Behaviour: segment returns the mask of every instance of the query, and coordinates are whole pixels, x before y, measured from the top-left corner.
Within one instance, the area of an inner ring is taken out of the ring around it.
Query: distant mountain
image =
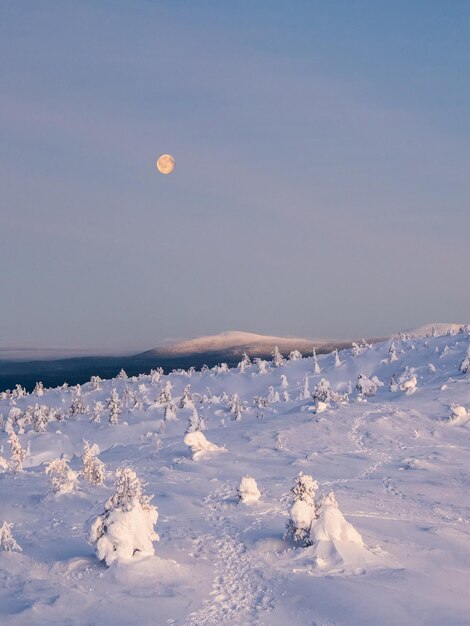
[[[60,386],[65,382],[71,385],[88,381],[93,374],[105,378],[113,378],[123,368],[130,376],[148,372],[153,368],[162,367],[166,373],[174,369],[187,369],[192,366],[199,370],[204,364],[211,367],[225,361],[231,368],[238,363],[242,354],[246,352],[249,356],[269,359],[275,345],[285,356],[293,350],[298,350],[304,355],[310,355],[314,347],[318,353],[326,353],[336,348],[343,349],[351,346],[351,340],[313,339],[294,337],[282,337],[256,334],[240,331],[228,331],[220,334],[169,343],[135,355],[107,356],[76,353],[72,356],[66,356],[67,352],[62,351],[59,358],[53,358],[54,351],[28,349],[30,356],[29,361],[23,352],[16,359],[12,358],[12,348],[0,350],[0,390],[10,389],[19,383],[30,391],[38,380],[42,381],[46,387]],[[431,334],[433,323],[405,332],[410,335],[423,336]],[[450,329],[458,330],[462,324],[433,324],[439,334],[446,334]],[[368,338],[370,342],[380,341],[388,337]]]

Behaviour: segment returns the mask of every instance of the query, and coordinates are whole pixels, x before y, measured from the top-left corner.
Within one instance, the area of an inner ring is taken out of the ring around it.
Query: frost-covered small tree
[[[40,397],[44,395],[44,387],[43,383],[39,381],[40,382],[37,382],[34,388],[33,392],[36,396]]]
[[[200,430],[190,432],[186,432],[184,439],[184,443],[191,449],[193,461],[198,461],[202,459],[211,452],[222,452],[226,450],[208,441],[204,435]]]
[[[193,408],[192,416],[191,414],[186,431],[188,433],[197,432],[205,430],[206,426],[203,417],[199,415],[197,409]]]
[[[16,429],[19,432],[24,432],[23,424],[24,422],[23,413],[19,407],[13,406],[10,410],[8,416],[8,420],[10,423],[12,429]],[[10,432],[10,430],[6,429],[4,425],[5,432]]]
[[[303,390],[300,392],[299,397],[300,400],[307,400],[311,399],[312,395],[309,388],[309,380],[308,375],[306,372],[304,379],[304,381]]]
[[[237,367],[241,373],[243,373],[252,365],[251,360],[249,356],[245,353],[243,353],[241,361],[239,362]]]
[[[114,425],[118,423],[120,416],[122,412],[122,403],[117,390],[113,388],[110,396],[107,400],[107,408],[109,412],[109,423]]]
[[[166,404],[164,411],[164,419],[167,421],[175,420],[176,418],[177,408],[175,403],[171,400]]]
[[[312,394],[313,399],[317,401],[326,403],[330,402],[331,396],[331,390],[329,381],[322,377],[316,386]]]
[[[91,521],[88,539],[96,548],[96,553],[99,560],[104,560],[108,567],[114,562],[129,563],[134,560],[155,555],[153,542],[159,540],[159,535],[153,530],[158,518],[158,512],[156,507],[150,504],[151,497],[143,495],[141,482],[134,471],[128,467],[116,471],[115,492],[105,504],[105,511]]]
[[[239,397],[237,393],[233,393],[228,402],[227,408],[232,416],[236,421],[240,421],[243,417],[241,405]]]
[[[32,417],[32,426],[35,432],[45,432],[49,423],[50,415],[49,407],[45,405],[40,405],[36,404],[33,408]]]
[[[224,362],[219,365],[218,365],[214,368],[217,374],[222,374],[227,373],[229,372],[229,368],[227,363]]]
[[[372,380],[363,374],[359,374],[357,379],[356,386],[356,390],[358,394],[364,397],[370,397],[375,395],[377,391],[377,384]]]
[[[121,369],[117,376],[118,379],[127,379],[128,377],[128,376],[124,369],[122,367]]]
[[[171,381],[167,380],[165,384],[162,388],[158,399],[158,403],[162,405],[167,403],[171,401],[172,400],[172,396],[171,392],[173,387]]]
[[[291,490],[292,498],[292,505],[290,509],[290,518],[287,524],[286,535],[292,537],[294,541],[304,546],[310,545],[310,532],[312,524],[318,517],[317,508],[315,501],[315,497],[318,487],[318,483],[309,475],[300,472],[297,477],[294,486]]]
[[[192,396],[190,392],[191,388],[191,384],[187,384],[183,390],[183,394],[178,405],[180,409],[191,408],[195,407],[194,406],[193,400]]]
[[[80,415],[88,415],[88,408],[83,399],[81,395],[77,395],[72,401],[71,405],[69,409],[69,413],[71,416]]]
[[[15,473],[23,471],[23,465],[26,455],[26,451],[21,445],[18,436],[13,432],[11,432],[8,441],[10,445],[11,451],[11,460],[10,465],[12,469]]]
[[[259,358],[255,358],[255,364],[257,365],[258,369],[258,374],[264,374],[268,373],[269,369],[269,365],[267,361],[263,359]]]
[[[278,346],[275,346],[273,351],[272,354],[272,363],[274,367],[280,367],[284,365],[285,364],[285,360],[281,353],[280,352]]]
[[[355,357],[361,354],[362,351],[360,347],[356,342],[352,342],[351,353],[353,357]]]
[[[258,501],[261,495],[259,490],[255,479],[251,476],[245,475],[242,479],[239,486],[237,490],[237,494],[239,499],[241,503],[245,504],[249,504],[254,503]]]
[[[313,348],[313,372],[316,374],[320,374],[321,372],[321,368],[319,364],[318,359],[315,348]]]
[[[290,402],[291,400],[290,395],[288,391],[284,391],[282,395],[282,397],[284,402]]]
[[[150,380],[152,384],[156,384],[156,383],[160,382],[161,378],[162,377],[164,372],[162,368],[158,368],[156,369],[152,369],[150,372]]]
[[[100,451],[96,449],[96,445],[90,447],[89,442],[85,440],[83,442],[83,451],[82,458],[83,468],[79,474],[92,484],[99,485],[103,484],[105,477],[105,468],[104,463],[96,456]]]
[[[302,358],[302,354],[297,350],[295,349],[289,353],[289,360],[292,361],[298,360]]]
[[[53,493],[60,495],[73,492],[78,484],[78,474],[69,467],[67,460],[65,457],[51,460],[50,462],[46,463],[45,472],[50,478],[50,486]]]
[[[5,551],[22,551],[22,549],[16,541],[13,536],[11,530],[14,524],[4,521],[0,529],[0,547]]]
[[[289,385],[286,375],[282,374],[281,377],[280,383],[280,387],[283,389],[286,389]]]
[[[102,379],[98,376],[91,376],[90,381],[91,387],[93,391],[97,391],[101,390],[101,385]]]
[[[280,399],[279,392],[274,390],[274,389],[271,385],[268,389],[268,393],[267,398],[268,403],[271,404],[280,402]]]
[[[462,361],[459,366],[459,370],[462,374],[466,374],[470,369],[470,347],[465,357]]]
[[[334,352],[334,365],[335,367],[339,367],[343,364],[342,363],[340,359],[338,350],[337,348]]]
[[[99,423],[101,422],[101,418],[105,410],[105,408],[104,404],[100,401],[94,401],[90,421],[92,422]]]
[[[15,389],[12,391],[11,396],[12,399],[18,399],[26,396],[27,392],[25,388],[18,384],[16,384]]]
[[[390,363],[394,362],[398,360],[398,357],[394,340],[392,338],[389,348],[389,361]]]

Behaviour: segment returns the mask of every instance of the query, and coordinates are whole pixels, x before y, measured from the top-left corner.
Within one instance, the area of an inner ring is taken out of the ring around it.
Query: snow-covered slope
[[[263,624],[272,626],[316,624],[343,625],[464,625],[470,623],[470,598],[467,592],[470,565],[470,371],[462,367],[470,346],[469,331],[464,329],[457,333],[436,337],[396,339],[368,346],[319,356],[320,373],[314,373],[313,357],[290,361],[278,367],[263,362],[232,370],[221,367],[194,373],[184,371],[89,383],[79,388],[51,389],[20,397],[0,396],[0,413],[3,417],[0,454],[11,463],[8,431],[14,430],[27,453],[23,470],[15,473],[0,461],[1,521],[13,523],[12,532],[22,551],[0,552],[0,623],[7,625],[158,625]],[[158,510],[156,555],[106,568],[87,541],[89,520],[100,514],[113,491],[114,471],[127,466],[136,472]],[[98,446],[106,471],[106,482],[94,486],[81,477],[76,490],[58,495],[50,493],[44,463],[62,455],[69,457],[72,471],[80,471],[83,438]],[[290,491],[299,472],[311,475],[318,483],[318,520],[313,522],[309,541],[303,547],[284,537],[292,501]],[[183,440],[189,419],[207,426],[203,436],[215,446],[196,461]],[[258,501],[243,505],[236,494],[243,475],[255,478],[261,495]],[[322,378],[330,382],[332,393],[322,406],[311,397]],[[123,410],[110,425],[109,410],[98,405],[118,394]],[[362,395],[354,389],[359,375]]]

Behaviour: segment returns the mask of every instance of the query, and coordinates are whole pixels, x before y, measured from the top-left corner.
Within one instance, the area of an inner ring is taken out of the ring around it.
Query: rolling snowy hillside
[[[468,327],[441,336],[437,325],[435,336],[404,337],[309,358],[248,362],[233,370],[220,365],[200,372],[178,370],[166,376],[158,371],[135,377],[120,376],[72,387],[0,394],[0,480],[1,492],[0,523],[11,523],[12,536],[22,550],[0,550],[0,623],[7,625],[209,625],[232,624],[360,626],[392,625],[463,626],[470,623],[470,599],[467,591],[470,566],[470,333]],[[159,512],[154,556],[136,552],[127,563],[115,562],[108,568],[88,541],[91,521],[101,514],[114,489],[115,471],[126,467],[135,471]],[[104,484],[94,484],[81,475],[84,438],[93,446],[91,455],[105,463]],[[300,506],[291,492],[300,472],[318,482],[314,506],[306,497]],[[69,459],[70,470],[51,492],[52,459]],[[240,501],[236,490],[245,474],[256,479],[260,498],[248,482],[249,504]],[[183,441],[191,421],[189,443],[206,439],[215,446],[190,449]],[[4,525],[3,546],[15,548]],[[289,520],[299,536],[285,533]],[[23,459],[15,437],[26,453]]]

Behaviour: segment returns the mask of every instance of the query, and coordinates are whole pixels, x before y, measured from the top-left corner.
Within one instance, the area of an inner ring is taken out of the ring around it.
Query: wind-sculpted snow
[[[372,345],[356,344],[349,350],[308,358],[244,360],[240,368],[217,367],[200,372],[178,371],[166,376],[157,369],[148,375],[101,380],[97,378],[80,387],[44,389],[39,384],[32,395],[19,390],[0,396],[0,524],[5,536],[0,553],[0,624],[5,625],[156,625],[257,624],[270,625],[464,625],[470,623],[470,598],[467,592],[470,564],[470,372],[460,366],[469,353],[470,337],[467,328],[440,336],[438,326],[425,338],[404,337]],[[117,470],[135,473],[158,512],[158,544],[154,540],[155,514],[148,524],[134,523],[126,535],[129,515],[113,513],[114,535],[107,526]],[[315,487],[308,502],[308,515],[301,515],[292,490],[301,477],[311,477]],[[95,543],[104,536],[108,543],[98,555],[111,565],[98,560]],[[104,520],[99,533],[89,533],[97,519]],[[52,468],[59,488],[51,488]],[[126,558],[112,558],[116,547]]]

